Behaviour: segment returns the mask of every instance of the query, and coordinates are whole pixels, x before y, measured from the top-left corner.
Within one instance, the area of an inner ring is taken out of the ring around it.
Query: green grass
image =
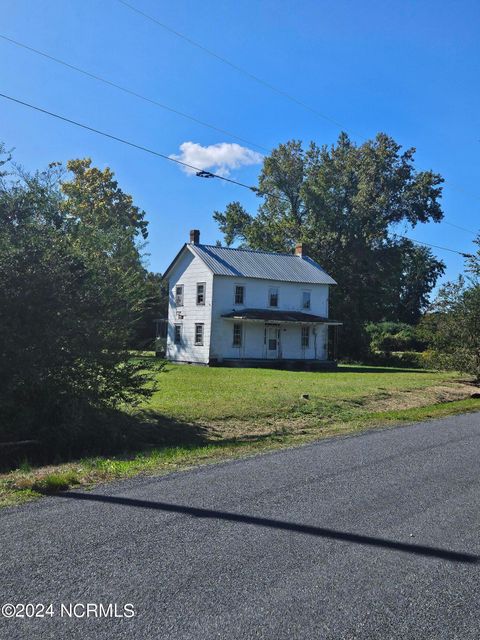
[[[53,493],[64,490],[81,483],[81,480],[78,474],[73,470],[66,470],[64,471],[51,473],[39,478],[32,483],[31,489],[36,492],[41,493]]]
[[[123,456],[88,458],[73,463],[32,469],[26,460],[16,471],[0,475],[0,505],[13,505],[77,485],[92,486],[97,483],[139,475],[157,475],[189,467],[300,444],[326,437],[354,433],[365,429],[418,421],[480,409],[480,400],[469,398],[472,388],[453,373],[365,367],[341,367],[335,372],[294,372],[260,369],[226,369],[167,365],[166,372],[158,374],[159,389],[147,404],[139,410],[139,415],[161,433],[165,433],[174,444]],[[302,394],[309,394],[309,400],[301,399]]]
[[[455,374],[422,370],[415,371],[369,367],[342,366],[335,372],[298,372],[263,369],[236,369],[208,368],[182,365],[170,366],[158,377],[159,389],[149,403],[148,408],[161,414],[177,420],[206,423],[231,419],[248,422],[269,418],[283,418],[301,414],[319,415],[337,409],[339,404],[344,408],[376,399],[389,398],[395,395],[421,391],[435,386],[454,383],[458,378]],[[309,394],[309,400],[304,402],[301,398],[301,394]]]

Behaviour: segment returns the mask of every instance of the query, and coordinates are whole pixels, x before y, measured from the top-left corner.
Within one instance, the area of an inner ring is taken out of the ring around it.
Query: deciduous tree
[[[144,304],[144,272],[139,243],[147,235],[144,215],[118,186],[110,170],[101,171],[91,166],[90,159],[68,162],[66,176],[62,167],[54,164],[47,171],[29,175],[21,170],[12,175],[2,175],[0,187],[0,439],[15,440],[35,438],[49,454],[71,455],[75,452],[120,446],[115,429],[102,420],[109,410],[136,403],[149,394],[145,373],[140,364],[132,362],[126,349]]]
[[[355,144],[343,132],[334,146],[319,146],[314,143],[305,151],[298,140],[279,145],[265,160],[259,177],[257,193],[264,199],[255,215],[247,213],[238,202],[229,204],[224,212],[215,212],[214,217],[228,244],[238,243],[252,248],[277,251],[291,251],[298,240],[307,244],[309,255],[320,263],[339,283],[332,293],[331,314],[344,322],[341,343],[344,354],[359,355],[367,345],[364,330],[365,322],[386,320],[413,322],[418,319],[444,266],[428,249],[415,246],[411,241],[396,237],[393,232],[399,223],[411,225],[432,221],[441,221],[443,214],[439,203],[443,178],[432,171],[419,171],[414,167],[414,148],[402,151],[400,145],[387,135],[380,134],[360,145]]]
[[[480,235],[475,242],[479,248],[476,253],[467,262],[467,277],[461,277],[455,282],[451,282],[442,287],[432,309],[430,317],[431,340],[434,351],[434,359],[438,367],[456,370],[472,375],[476,381],[480,383]]]

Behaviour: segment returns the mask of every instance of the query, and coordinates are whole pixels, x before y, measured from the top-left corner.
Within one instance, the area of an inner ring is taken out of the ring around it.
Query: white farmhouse
[[[218,364],[270,365],[278,364],[329,365],[335,360],[336,328],[340,323],[329,319],[329,286],[337,284],[316,262],[304,255],[302,245],[298,243],[294,255],[230,248],[200,244],[200,232],[194,229],[190,234],[190,242],[184,245],[164,274],[169,284],[169,305],[166,356],[170,361],[213,365]]]

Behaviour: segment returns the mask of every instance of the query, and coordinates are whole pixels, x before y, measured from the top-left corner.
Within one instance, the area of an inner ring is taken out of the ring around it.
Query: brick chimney
[[[190,231],[190,243],[197,245],[200,243],[200,231],[196,229],[194,229]]]
[[[302,243],[297,243],[295,247],[295,255],[301,257],[303,257],[304,253],[304,244]]]

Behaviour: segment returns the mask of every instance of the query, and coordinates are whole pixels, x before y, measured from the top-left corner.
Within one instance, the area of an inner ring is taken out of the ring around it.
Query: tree
[[[298,140],[277,146],[265,160],[259,179],[257,193],[264,199],[256,215],[249,214],[237,203],[230,203],[224,212],[215,212],[214,217],[228,244],[236,242],[251,248],[278,251],[291,251],[298,240],[307,243],[309,255],[320,263],[339,283],[332,291],[331,314],[344,322],[341,344],[344,354],[360,355],[369,345],[364,330],[365,323],[387,320],[412,322],[418,319],[444,266],[428,249],[416,247],[411,241],[391,235],[393,226],[403,222],[412,225],[429,221],[440,221],[443,216],[440,204],[442,177],[430,171],[416,171],[414,164],[414,148],[405,151],[392,139],[383,133],[357,147],[343,132],[335,145],[319,147],[314,143],[305,151]]]
[[[161,274],[152,272],[145,270],[144,277],[144,285],[146,293],[144,302],[143,311],[135,328],[131,343],[133,348],[144,350],[152,350],[155,346],[155,321],[161,319],[165,320],[168,315],[168,283],[162,279]]]
[[[139,235],[145,240],[148,236],[145,213],[133,204],[132,197],[120,189],[112,171],[108,167],[103,170],[91,166],[91,158],[73,160],[67,161],[67,169],[73,176],[71,180],[61,182],[61,190],[66,197],[64,205],[72,216],[75,223],[80,223],[84,227],[89,227],[105,234],[111,239],[116,235],[116,241],[121,240],[126,243],[130,240],[130,247],[135,254],[135,249],[132,243]],[[123,231],[123,237],[118,234],[119,230]]]
[[[142,246],[141,241],[147,239],[148,235],[145,213],[135,206],[131,197],[120,189],[112,171],[108,167],[103,170],[91,166],[91,160],[87,158],[67,162],[67,168],[73,175],[73,180],[61,183],[61,190],[67,197],[64,206],[70,211],[75,210],[75,217],[72,231],[81,238],[82,242],[92,241],[94,248],[102,245],[118,265],[122,264],[124,269],[137,275],[136,285],[140,294],[138,312],[129,343],[132,348],[145,349],[153,348],[155,333],[154,319],[166,317],[168,306],[165,288],[160,275],[150,272],[143,267],[141,251]]]
[[[33,438],[40,441],[44,452],[63,455],[121,446],[122,440],[114,425],[105,421],[106,414],[126,404],[133,405],[150,393],[143,365],[131,361],[126,348],[144,304],[144,270],[137,237],[146,238],[144,215],[119,188],[110,170],[95,170],[88,159],[68,162],[71,179],[63,181],[64,169],[54,163],[47,171],[29,175],[19,169],[14,175],[3,175],[0,182],[0,383],[0,438],[15,440]]]
[[[480,381],[480,234],[475,241],[479,248],[476,253],[467,260],[467,278],[461,277],[455,282],[448,283],[442,287],[433,306],[429,324],[435,363],[441,368],[456,370],[472,375],[478,384]]]
[[[423,311],[429,306],[429,295],[435,286],[438,279],[445,271],[444,263],[434,257],[428,248],[415,245],[409,241],[405,241],[401,252],[402,262],[399,272],[401,278],[399,284],[400,297],[398,301],[396,310],[391,314],[401,322],[415,324],[419,322]]]
[[[224,235],[225,242],[227,246],[231,246],[232,243],[239,238],[246,240],[246,238],[243,234],[244,229],[249,229],[253,221],[252,217],[246,212],[242,205],[237,200],[227,205],[225,213],[215,211],[213,215],[214,220],[218,223]]]

